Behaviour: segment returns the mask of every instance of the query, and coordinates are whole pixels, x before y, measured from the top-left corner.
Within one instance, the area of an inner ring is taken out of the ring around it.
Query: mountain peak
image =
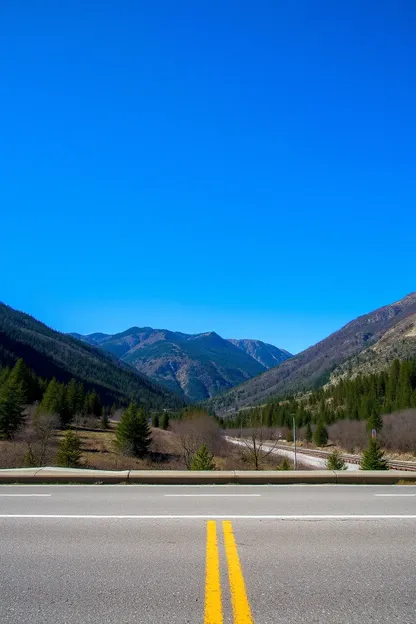
[[[290,356],[288,353],[256,340],[237,341],[225,340],[217,332],[212,331],[196,334],[187,334],[164,329],[142,328],[134,326],[120,333],[108,336],[99,342],[98,346],[157,382],[195,401],[200,401],[211,397],[261,373]],[[97,345],[91,336],[77,336],[76,337],[92,344]]]

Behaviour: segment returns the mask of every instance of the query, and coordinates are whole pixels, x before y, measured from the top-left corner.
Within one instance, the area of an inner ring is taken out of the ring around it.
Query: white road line
[[[375,497],[415,497],[416,495],[416,494],[411,494],[403,493],[401,494],[374,494]]]
[[[20,494],[12,493],[10,494],[0,494],[0,497],[50,497],[53,495],[49,494]]]
[[[350,514],[352,515],[253,515],[223,514],[177,515],[173,514],[169,515],[83,515],[74,514],[72,515],[64,514],[0,514],[0,519],[59,519],[106,520],[178,520],[182,519],[189,520],[223,519],[234,520],[287,520],[291,521],[314,520],[397,520],[405,519],[406,520],[416,520],[416,514],[406,514],[400,515],[396,514],[360,515]]]
[[[228,498],[233,497],[261,497],[261,494],[235,494],[229,493],[231,494],[164,494],[164,497],[220,497],[224,497]]]

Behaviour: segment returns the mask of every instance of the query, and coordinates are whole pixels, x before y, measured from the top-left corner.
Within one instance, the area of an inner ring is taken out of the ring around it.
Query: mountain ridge
[[[122,332],[112,335],[101,333],[90,334],[83,336],[79,334],[71,334],[89,343],[96,345],[160,383],[183,396],[195,401],[205,400],[223,391],[259,374],[278,362],[291,357],[291,353],[258,340],[244,340],[224,339],[214,331],[190,334],[163,329],[133,326]]]
[[[267,401],[269,397],[291,394],[321,386],[328,382],[332,373],[349,359],[378,342],[386,332],[402,321],[416,313],[416,293],[412,292],[402,299],[357,317],[326,338],[277,366],[215,398],[210,401],[210,405],[219,413],[223,413]]]
[[[55,330],[26,313],[18,311],[3,303],[0,303],[0,364],[13,365],[21,356],[26,363],[38,376],[48,379],[55,377],[58,381],[67,383],[72,377],[81,382],[89,389],[95,389],[106,400],[128,400],[132,398],[148,408],[177,407],[183,405],[181,399],[125,363],[118,361],[114,356],[99,349],[95,345],[89,344]]]

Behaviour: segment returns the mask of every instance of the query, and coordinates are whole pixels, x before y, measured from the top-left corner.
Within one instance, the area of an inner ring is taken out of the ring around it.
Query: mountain
[[[73,378],[83,382],[87,390],[95,388],[105,402],[122,399],[133,399],[148,407],[162,408],[166,407],[180,407],[183,403],[180,398],[127,365],[120,362],[110,354],[66,334],[59,333],[33,318],[0,302],[0,364],[7,365],[13,364],[21,356],[26,363],[39,376],[49,379],[56,377],[58,381],[66,382]]]
[[[376,342],[348,360],[336,368],[330,376],[330,383],[336,383],[342,377],[354,378],[359,374],[366,375],[376,373],[386,369],[394,359],[405,360],[416,358],[416,312],[400,321],[390,329]]]
[[[84,336],[80,334],[76,333],[72,333],[68,335],[70,335],[75,338],[82,341],[87,342],[87,343],[95,346],[99,346],[101,342],[102,342],[111,336],[108,334],[98,333],[94,333],[87,336]]]
[[[159,383],[193,401],[202,401],[243,382],[267,370],[269,361],[272,365],[284,358],[291,357],[289,353],[258,341],[245,340],[236,342],[242,344],[236,345],[233,341],[224,339],[214,332],[209,332],[195,335],[159,329],[133,327],[116,335],[96,334],[81,336],[82,340],[92,344],[98,344],[100,348],[110,353],[125,363],[130,365]]]
[[[274,367],[292,356],[288,351],[278,348],[273,345],[258,340],[244,339],[227,339],[233,344],[260,363],[267,369]]]
[[[394,352],[411,353],[414,348],[412,323],[416,312],[416,293],[412,293],[401,300],[359,317],[322,341],[255,378],[213,399],[210,404],[219,413],[233,411],[242,407],[265,402],[268,398],[318,387],[329,381],[331,374],[348,360],[366,350],[366,357],[371,358],[376,354],[380,362],[387,352],[392,356]],[[409,346],[402,350],[401,341]],[[353,358],[350,365],[354,365]]]

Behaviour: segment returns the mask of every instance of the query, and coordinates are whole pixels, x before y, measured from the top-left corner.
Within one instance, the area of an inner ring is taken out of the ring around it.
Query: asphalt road
[[[168,624],[190,623],[211,624],[286,624],[310,622],[334,624],[416,623],[416,487],[410,486],[124,486],[0,486],[0,622],[5,623]]]

